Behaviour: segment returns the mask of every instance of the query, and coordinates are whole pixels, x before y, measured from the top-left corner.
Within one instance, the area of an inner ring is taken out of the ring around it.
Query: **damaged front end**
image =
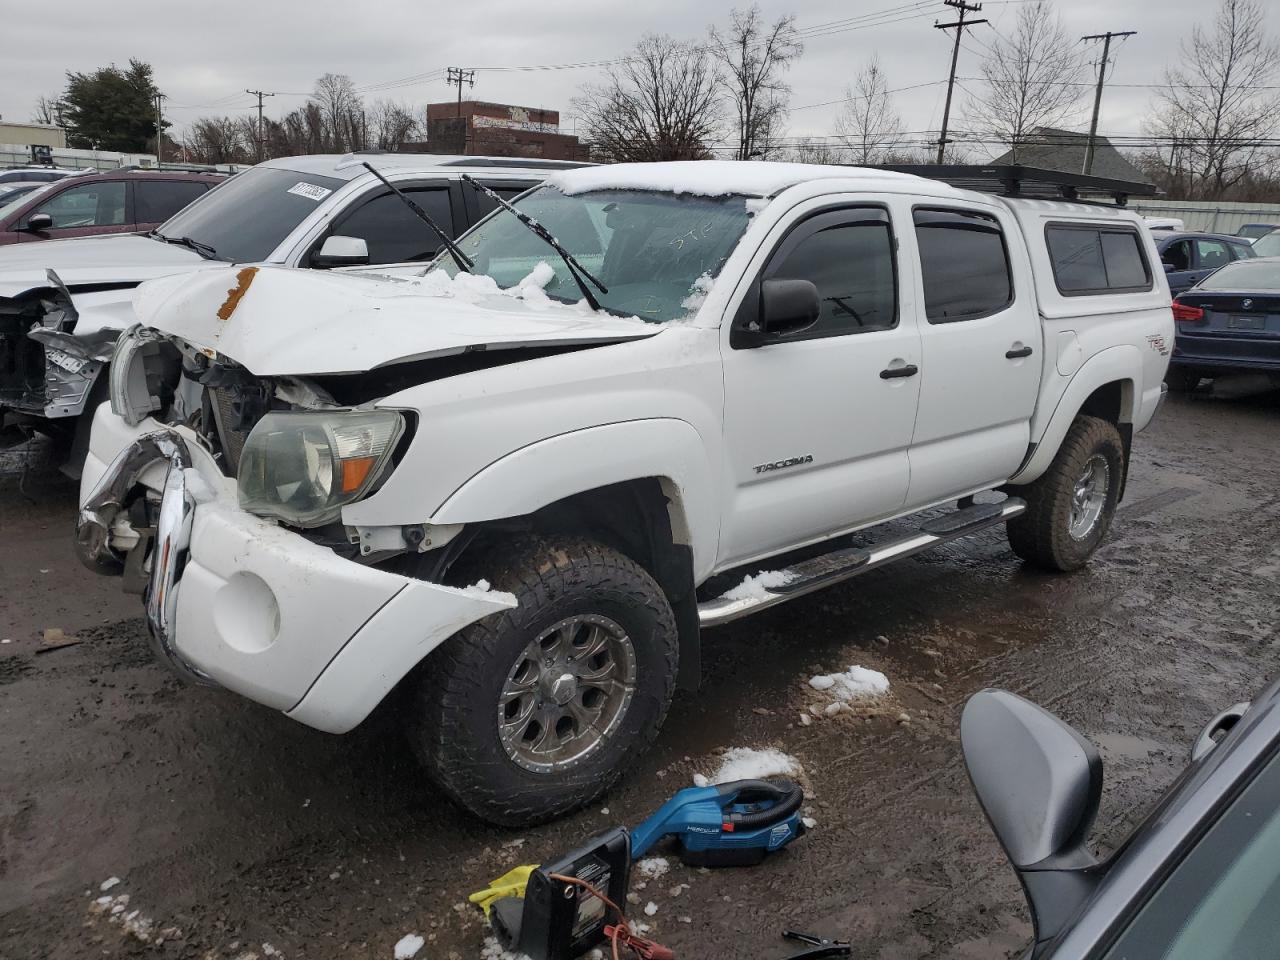
[[[53,270],[47,271],[48,285],[29,290],[12,297],[0,297],[0,408],[9,437],[16,440],[33,430],[52,434],[73,433],[72,423],[85,409],[114,346],[117,330],[104,329],[86,338],[74,335],[79,317],[70,292]]]

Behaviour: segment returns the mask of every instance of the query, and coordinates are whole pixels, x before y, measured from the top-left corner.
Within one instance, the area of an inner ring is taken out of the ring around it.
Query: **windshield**
[[[1280,290],[1280,260],[1239,262],[1225,266],[1200,283],[1198,289],[1208,291],[1263,291]]]
[[[1280,229],[1266,234],[1252,244],[1252,250],[1257,257],[1263,257],[1280,256]]]
[[[54,184],[42,184],[34,190],[18,190],[16,196],[10,196],[7,192],[0,195],[0,221],[4,221],[19,208],[31,200],[51,190]]]
[[[164,223],[156,232],[169,239],[188,238],[215,251],[219,259],[242,263],[266,260],[286,237],[334,191],[346,181],[278,168],[257,167],[236,175],[213,189]]]
[[[540,222],[579,262],[609,289],[607,294],[593,290],[604,310],[657,323],[683,318],[695,311],[711,279],[718,274],[750,220],[744,197],[703,197],[647,191],[613,190],[567,195],[544,185],[517,202],[520,210]],[[501,208],[458,240],[463,251],[476,262],[473,272],[490,276],[502,289],[516,286],[544,261],[554,273],[544,289],[549,296],[570,303],[584,298],[568,267],[552,248],[509,212]],[[435,259],[435,266],[454,276],[459,268],[445,253]]]

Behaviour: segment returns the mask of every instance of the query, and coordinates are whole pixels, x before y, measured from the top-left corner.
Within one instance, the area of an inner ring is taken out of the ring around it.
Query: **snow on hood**
[[[558,172],[548,177],[547,182],[566,194],[615,189],[649,190],[706,196],[738,195],[767,197],[796,184],[819,179],[847,179],[922,182],[918,176],[874,169],[810,164],[761,161],[726,161],[706,160],[602,165]]]
[[[180,272],[226,266],[212,261],[206,261],[193,251],[135,234],[114,235],[0,245],[0,297],[12,297],[34,288],[48,286],[46,271],[52,268],[69,288],[87,284],[118,283],[135,283]]]
[[[258,376],[309,375],[362,372],[396,362],[460,353],[472,349],[617,342],[656,335],[661,328],[634,318],[621,318],[549,300],[541,290],[545,274],[537,271],[512,291],[502,291],[488,278],[465,275],[452,279],[438,270],[416,281],[400,281],[378,276],[297,270],[275,267],[242,267],[170,277],[143,284],[134,292],[134,309],[141,323],[231,358]]]

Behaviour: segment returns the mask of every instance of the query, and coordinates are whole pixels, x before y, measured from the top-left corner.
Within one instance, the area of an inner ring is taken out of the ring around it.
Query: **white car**
[[[423,262],[433,257],[440,242],[423,221],[363,165],[369,163],[454,237],[495,206],[485,195],[461,188],[460,174],[471,171],[504,196],[515,196],[541,181],[544,173],[582,165],[530,159],[368,153],[284,158],[268,161],[230,178],[179,212],[150,234],[126,234],[0,247],[0,353],[15,360],[0,366],[0,415],[68,441],[70,472],[75,473],[83,456],[92,419],[82,414],[106,397],[106,361],[117,334],[133,323],[132,289],[144,280],[225,267],[226,263],[258,263],[317,268]],[[325,242],[335,235],[348,238],[347,245],[325,249]]]
[[[144,593],[157,653],[187,676],[231,689],[323,731],[349,731],[402,683],[406,726],[437,784],[460,804],[495,822],[524,823],[559,815],[600,795],[656,736],[677,684],[697,685],[700,631],[790,600],[950,539],[1007,522],[1012,549],[1032,564],[1063,571],[1081,567],[1102,540],[1124,488],[1131,442],[1160,406],[1173,334],[1169,293],[1151,235],[1138,216],[1113,205],[1000,198],[901,173],[750,161],[606,166],[558,173],[518,202],[559,244],[505,209],[494,211],[417,278],[323,274],[269,267],[214,270],[147,283],[134,298],[141,325],[120,338],[112,365],[111,403],[98,408],[83,480],[78,546],[85,561]],[[920,514],[909,535],[875,533],[882,522]],[[871,547],[850,544],[855,530],[877,537]]]

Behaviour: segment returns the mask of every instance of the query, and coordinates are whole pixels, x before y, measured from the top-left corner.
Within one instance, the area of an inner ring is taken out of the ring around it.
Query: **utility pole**
[[[1091,124],[1087,145],[1083,169],[1085,175],[1091,174],[1095,155],[1095,142],[1101,101],[1112,38],[1126,38],[1136,34],[1136,31],[1110,32],[1104,34],[1083,36],[1081,40],[1089,42],[1100,40],[1104,42],[1103,51],[1100,63]]]
[[[258,90],[246,90],[246,93],[257,97],[257,110],[258,114],[257,129],[257,143],[256,158],[259,163],[264,160],[265,144],[263,110],[263,97],[270,97],[277,94]]]
[[[940,136],[938,143],[937,164],[943,164],[946,146],[948,142],[947,134],[961,40],[965,28],[988,22],[986,19],[966,20],[965,15],[970,12],[981,12],[982,3],[969,3],[964,0],[944,0],[945,4],[960,11],[956,22],[945,24],[934,23],[934,27],[943,31],[955,28],[956,32]]]
[[[447,84],[457,84],[458,91],[456,117],[461,119],[462,87],[464,82],[474,89],[475,75],[475,70],[465,70],[461,68],[449,67],[447,71]],[[462,152],[465,156],[467,150],[467,131],[464,125],[462,139]]]
[[[162,143],[163,133],[162,100],[168,96],[157,91],[155,95],[156,125],[156,149],[157,169],[160,169],[162,165]]]

